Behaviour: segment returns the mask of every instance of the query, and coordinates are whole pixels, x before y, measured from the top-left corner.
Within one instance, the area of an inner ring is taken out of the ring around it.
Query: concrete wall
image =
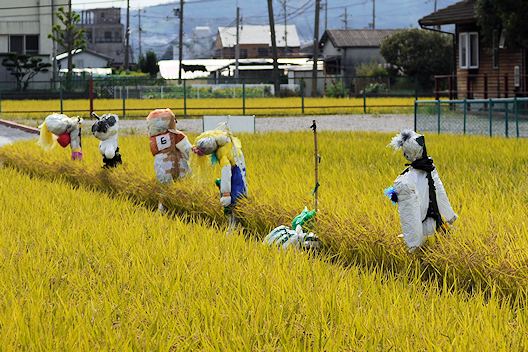
[[[3,8],[0,14],[0,54],[6,54],[9,50],[9,35],[39,35],[39,51],[38,55],[46,62],[51,62],[54,44],[47,36],[51,33],[52,23],[52,7],[47,5],[59,3],[59,0],[0,0],[0,8]],[[10,81],[15,79],[5,70],[4,67],[0,65],[0,81]],[[40,74],[33,80],[49,80],[52,75],[51,69],[50,72],[45,74]],[[8,7],[29,7],[9,10]],[[55,11],[59,8],[57,5]]]

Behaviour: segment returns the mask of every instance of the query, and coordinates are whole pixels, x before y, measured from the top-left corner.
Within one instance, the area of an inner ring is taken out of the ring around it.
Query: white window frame
[[[479,41],[479,32],[459,32],[459,67],[462,69],[479,69],[479,58],[480,54]],[[471,43],[471,38],[475,36],[477,37],[476,44],[476,53],[477,53],[476,57],[476,64],[472,65],[471,64],[472,59],[475,59],[472,56]],[[463,53],[463,49],[465,49],[465,53]]]

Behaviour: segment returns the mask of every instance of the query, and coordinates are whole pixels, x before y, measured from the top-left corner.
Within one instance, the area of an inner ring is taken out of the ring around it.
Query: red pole
[[[89,82],[89,92],[90,108],[90,112],[89,116],[92,116],[93,110],[94,112],[93,103],[94,96],[93,91],[94,86],[93,83],[93,79],[94,78],[90,77]]]

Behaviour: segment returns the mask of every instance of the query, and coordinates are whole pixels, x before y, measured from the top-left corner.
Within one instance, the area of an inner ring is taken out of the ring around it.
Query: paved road
[[[7,144],[10,144],[16,141],[21,140],[36,139],[38,135],[28,133],[17,129],[11,128],[1,125],[0,126],[0,147]]]

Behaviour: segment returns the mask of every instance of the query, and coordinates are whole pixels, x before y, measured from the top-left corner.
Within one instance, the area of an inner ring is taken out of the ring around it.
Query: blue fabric
[[[231,193],[232,203],[234,204],[236,201],[236,199],[246,196],[247,190],[246,191],[246,186],[244,182],[244,178],[242,176],[242,172],[246,173],[244,169],[243,172],[238,166],[234,166],[233,168],[232,166],[231,189]]]

